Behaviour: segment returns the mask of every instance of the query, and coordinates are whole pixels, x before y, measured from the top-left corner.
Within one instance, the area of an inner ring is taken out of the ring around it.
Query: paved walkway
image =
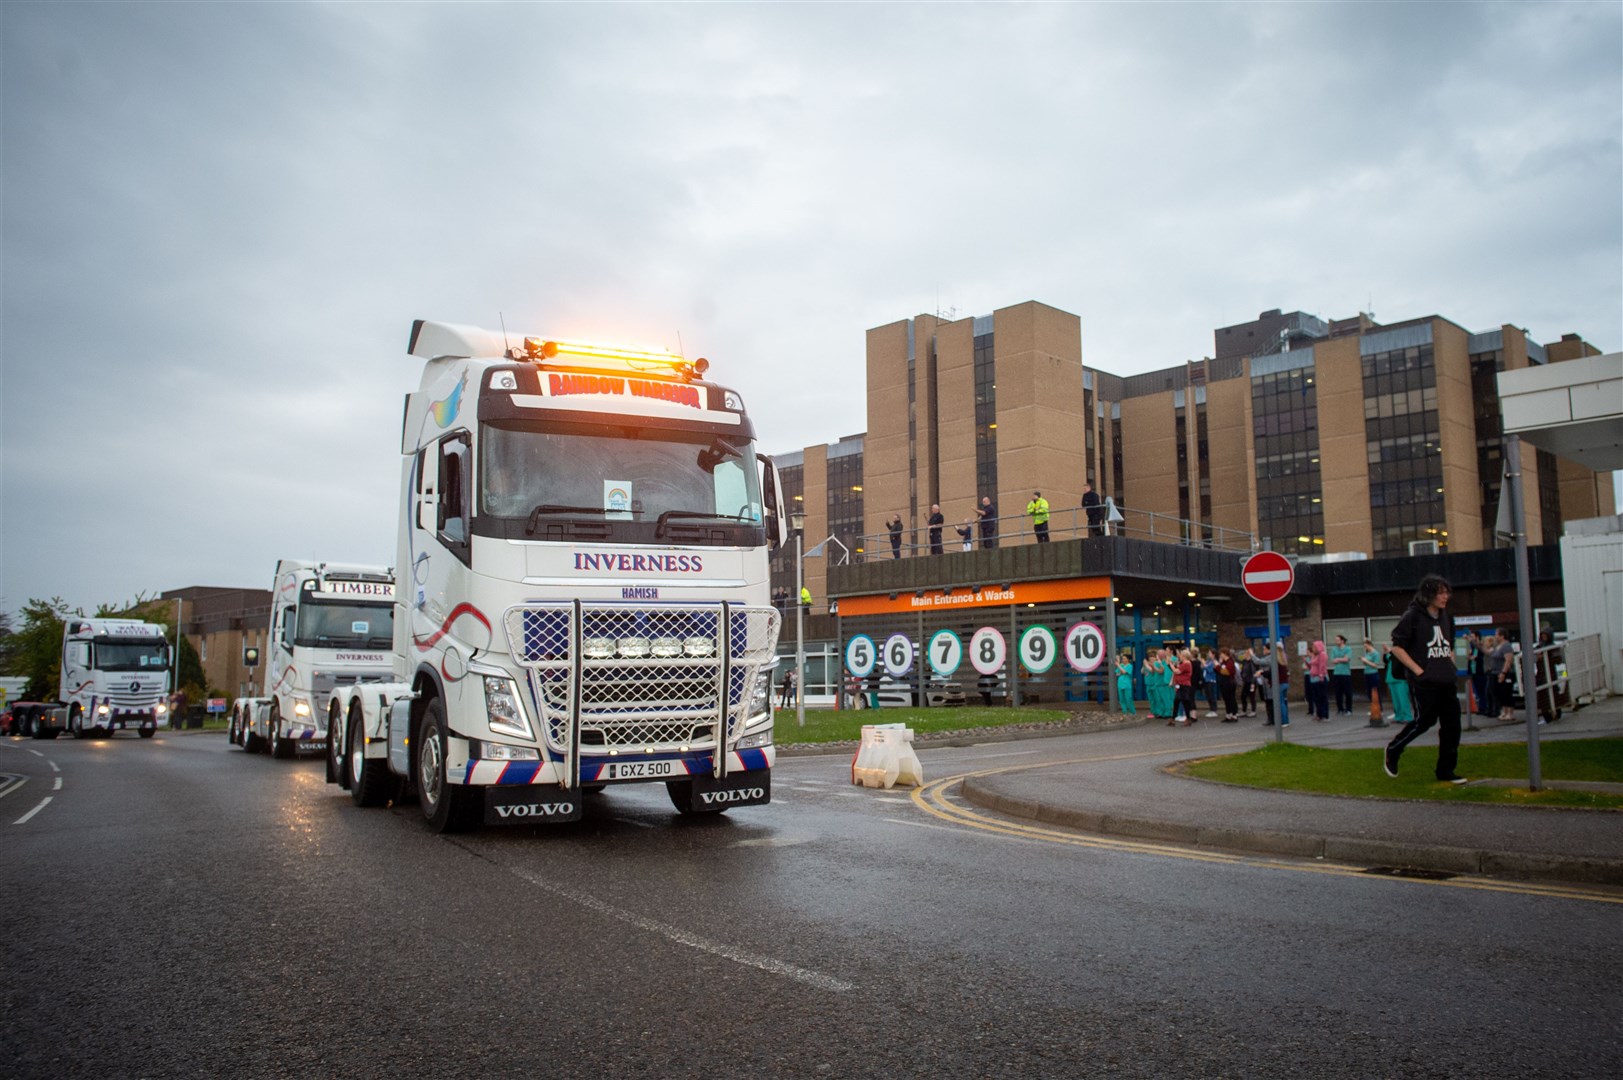
[[[1056,765],[1012,768],[967,779],[962,792],[970,802],[1003,813],[1094,832],[1225,849],[1311,857],[1358,865],[1623,885],[1623,812],[1312,795],[1214,783],[1166,773],[1168,764],[1210,754],[1239,752],[1274,736],[1255,719],[1229,725],[1204,719],[1188,728],[1170,728],[1160,723],[1075,738],[1076,758]],[[1292,742],[1340,747],[1377,747],[1391,738],[1394,728],[1369,728],[1366,716],[1318,723],[1296,719],[1286,731]],[[1539,728],[1542,742],[1578,737],[1623,736],[1623,698],[1611,698]],[[1499,724],[1477,717],[1480,730],[1464,732],[1462,744],[1524,740],[1526,724]],[[1430,731],[1404,753],[1403,768],[1431,770],[1437,737]]]

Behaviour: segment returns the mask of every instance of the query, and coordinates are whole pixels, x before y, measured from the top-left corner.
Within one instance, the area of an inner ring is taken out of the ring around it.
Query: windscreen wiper
[[[560,514],[568,514],[605,515],[611,511],[601,507],[552,504],[541,504],[533,508],[528,517],[526,528],[526,535],[533,535],[542,516]],[[628,511],[612,511],[616,513],[623,513]]]
[[[752,522],[756,519],[743,515],[734,515],[684,510],[668,510],[661,513],[656,521],[655,539],[663,535],[666,526],[669,521],[676,518],[722,521],[735,521]]]

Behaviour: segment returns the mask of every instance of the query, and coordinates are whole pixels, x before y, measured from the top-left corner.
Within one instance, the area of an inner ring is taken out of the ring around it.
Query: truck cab
[[[330,698],[344,686],[391,679],[395,590],[393,571],[386,567],[285,559],[278,562],[273,580],[265,697],[238,703],[240,742],[248,752],[269,751],[274,757],[289,758],[301,751],[325,751]]]
[[[127,619],[70,617],[65,621],[60,674],[60,694],[65,728],[78,738],[110,736],[115,730],[134,728],[143,739],[152,737],[160,724],[167,724],[171,653],[163,626]]]
[[[703,813],[769,801],[774,750],[764,674],[772,663],[780,617],[769,601],[768,552],[784,535],[775,469],[761,456],[740,394],[704,380],[707,363],[661,352],[560,342],[444,324],[417,322],[407,352],[425,361],[420,387],[405,398],[393,688],[354,690],[333,705],[329,777],[366,804],[412,789],[432,827],[444,830],[481,823],[567,821],[581,816],[581,791],[630,783],[663,782],[680,813]]]

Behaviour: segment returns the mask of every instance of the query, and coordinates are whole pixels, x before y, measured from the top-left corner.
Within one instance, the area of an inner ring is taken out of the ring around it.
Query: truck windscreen
[[[299,604],[295,644],[303,647],[388,649],[393,645],[393,605],[367,604],[339,601],[327,601],[306,597]]]
[[[96,670],[119,672],[153,672],[165,670],[168,666],[169,652],[167,643],[161,639],[143,640],[124,640],[98,639],[95,643],[94,666]]]
[[[591,517],[596,520],[654,523],[664,519],[694,522],[711,520],[758,527],[764,518],[754,446],[748,439],[733,440],[704,433],[685,434],[669,430],[629,429],[611,434],[558,432],[488,425],[481,428],[479,509],[483,515],[522,521],[536,514]]]

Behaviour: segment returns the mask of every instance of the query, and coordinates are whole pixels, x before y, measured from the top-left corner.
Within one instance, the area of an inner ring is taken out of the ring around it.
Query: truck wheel
[[[674,780],[666,782],[667,792],[673,805],[681,816],[715,815],[725,813],[728,807],[724,805],[715,807],[695,810],[691,807],[692,793],[692,780]]]
[[[228,745],[235,745],[238,740],[239,711],[234,709],[231,713],[228,725]]]
[[[353,802],[360,807],[383,806],[398,795],[399,779],[389,772],[387,761],[375,759],[367,760],[364,755],[364,720],[357,707],[351,709],[346,742],[346,763],[348,784]]]
[[[264,739],[254,732],[251,726],[251,722],[245,714],[242,738],[242,745],[245,751],[250,754],[257,754],[263,752],[264,746]]]
[[[155,727],[147,726],[141,726],[138,730],[139,737],[146,739],[152,738],[155,733]]]
[[[83,714],[80,706],[74,705],[70,712],[69,727],[75,739],[82,739],[86,737],[83,727]]]
[[[345,757],[347,750],[346,741],[341,738],[342,730],[342,706],[335,696],[329,707],[326,765],[326,783],[337,783],[342,788],[347,789],[351,785],[344,773]]]
[[[414,778],[421,808],[426,820],[435,832],[444,833],[464,831],[476,822],[479,806],[475,799],[481,792],[471,792],[462,786],[449,784],[445,773],[448,733],[442,700],[436,697],[428,702],[423,719],[419,727],[414,761]]]
[[[291,740],[284,737],[281,730],[282,724],[277,707],[273,705],[271,710],[269,743],[271,757],[278,759],[286,759],[294,756],[294,746]]]

